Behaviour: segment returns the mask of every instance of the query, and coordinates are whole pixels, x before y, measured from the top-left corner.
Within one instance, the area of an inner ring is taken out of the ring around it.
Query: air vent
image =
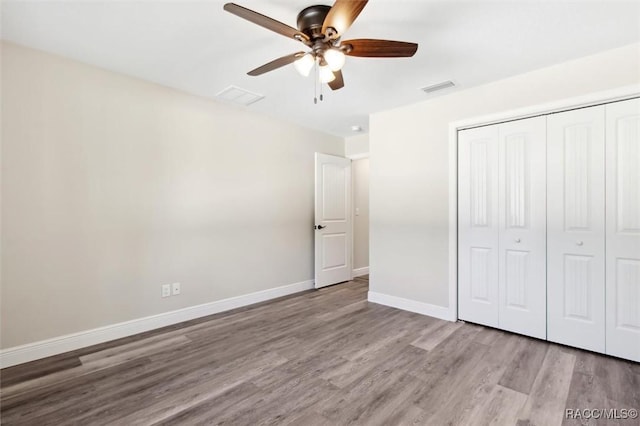
[[[260,95],[238,87],[234,86],[230,86],[223,90],[216,95],[216,98],[226,102],[231,103],[238,105],[247,106],[259,101],[263,99],[265,95]]]
[[[444,82],[443,82],[428,86],[422,88],[422,90],[426,93],[430,93],[452,87],[456,85],[451,81],[446,81]]]

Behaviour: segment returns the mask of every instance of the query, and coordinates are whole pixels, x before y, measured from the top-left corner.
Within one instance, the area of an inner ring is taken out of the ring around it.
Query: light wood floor
[[[381,425],[409,424],[420,425],[537,425],[582,424],[564,419],[564,408],[640,408],[640,365],[470,324],[451,323],[366,302],[367,280],[360,280],[257,305],[12,368],[2,370],[2,424],[55,425],[127,425],[146,424],[180,425],[213,424],[242,425],[271,424],[330,425],[352,424]],[[589,424],[638,425],[638,420],[621,420]]]

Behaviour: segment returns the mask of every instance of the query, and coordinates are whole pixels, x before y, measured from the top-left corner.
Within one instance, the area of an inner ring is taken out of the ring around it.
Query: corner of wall
[[[353,136],[345,138],[345,157],[352,159],[356,159],[367,158],[369,155],[369,134],[361,134],[359,135]]]

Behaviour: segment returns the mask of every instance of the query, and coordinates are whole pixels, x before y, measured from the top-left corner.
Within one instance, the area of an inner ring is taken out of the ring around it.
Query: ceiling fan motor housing
[[[332,6],[320,5],[314,5],[304,9],[297,15],[297,23],[298,29],[312,40],[319,38],[323,38],[322,29],[325,18]]]

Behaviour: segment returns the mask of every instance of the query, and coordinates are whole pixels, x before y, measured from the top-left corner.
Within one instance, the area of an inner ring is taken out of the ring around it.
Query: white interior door
[[[550,115],[547,122],[548,129],[547,148],[547,260],[548,340],[599,352],[605,352],[605,213],[604,209],[605,163],[605,106],[598,106]]]
[[[458,135],[459,181],[458,202],[459,226],[458,257],[458,307],[460,319],[498,328],[498,260],[499,244],[498,195],[498,126],[494,125],[460,131]]]
[[[606,257],[606,353],[612,355],[640,361],[640,100],[636,99],[606,105],[607,134],[606,147],[606,214],[607,218]]]
[[[499,328],[542,339],[546,338],[546,117],[535,117],[501,124],[499,128],[499,213],[500,228],[499,239],[500,252],[499,267]]]
[[[351,187],[351,160],[344,158],[325,154],[315,153],[315,160],[315,286],[318,288],[341,282],[348,281],[352,278],[352,258]]]

